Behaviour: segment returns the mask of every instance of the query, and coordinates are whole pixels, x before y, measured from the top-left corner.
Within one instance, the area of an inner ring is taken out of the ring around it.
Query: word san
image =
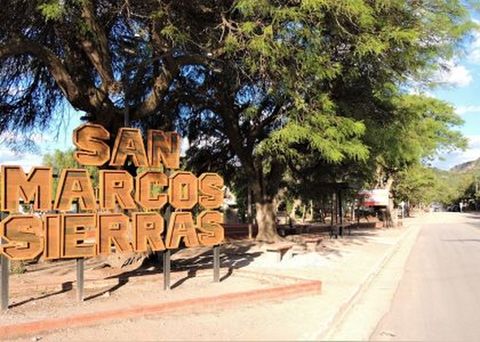
[[[57,186],[55,199],[53,199],[53,170],[47,167],[35,167],[28,175],[18,166],[2,166],[0,181],[0,209],[12,214],[1,222],[0,233],[4,242],[0,248],[0,252],[11,259],[22,260],[32,259],[43,253],[46,259],[89,257],[97,255],[131,251],[144,252],[149,248],[155,251],[178,248],[182,240],[187,247],[216,245],[222,241],[224,237],[222,213],[214,210],[223,204],[223,179],[216,173],[205,173],[198,177],[187,171],[177,171],[168,176],[162,171],[147,170],[149,167],[175,169],[179,168],[180,150],[180,139],[177,133],[154,130],[148,130],[146,149],[139,129],[121,128],[118,132],[111,152],[109,144],[110,134],[101,125],[86,124],[73,131],[73,142],[77,149],[73,155],[79,163],[86,166],[102,166],[108,162],[110,166],[122,167],[129,161],[137,167],[148,168],[135,177],[123,169],[99,170],[99,189],[94,189],[88,169],[62,169]],[[20,202],[31,203],[35,211],[42,212],[43,216],[17,214]],[[168,203],[173,209],[166,232],[164,219],[160,212]],[[197,208],[201,211],[195,221],[190,210]],[[118,213],[118,209],[134,211],[130,217],[122,213]],[[82,213],[70,213],[75,202]]]

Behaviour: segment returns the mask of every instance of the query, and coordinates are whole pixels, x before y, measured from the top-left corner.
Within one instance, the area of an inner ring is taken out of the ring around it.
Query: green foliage
[[[314,192],[320,199],[323,183],[339,182],[359,185],[401,175],[420,183],[412,169],[444,149],[465,147],[465,141],[453,128],[462,123],[448,104],[423,96],[406,94],[412,86],[428,87],[432,85],[434,72],[458,53],[475,26],[468,9],[479,1],[325,0],[282,1],[262,0],[215,1],[165,1],[148,0],[137,2],[36,0],[34,6],[27,6],[25,1],[16,0],[0,16],[0,73],[0,105],[4,114],[0,123],[0,130],[44,128],[65,98],[77,109],[88,113],[92,120],[108,125],[114,133],[127,109],[133,126],[178,130],[189,139],[191,149],[187,152],[186,165],[197,171],[220,171],[230,182],[244,188],[248,185],[254,191],[254,203],[272,202],[279,189],[288,185],[302,190],[302,196],[312,198]],[[13,87],[24,89],[13,98],[10,94]],[[16,38],[22,32],[35,33]]]
[[[434,202],[441,203],[447,206],[453,204],[457,204],[461,201],[469,200],[480,201],[480,194],[476,191],[480,186],[480,169],[478,161],[468,162],[466,169],[461,166],[457,166],[448,171],[441,170],[424,166],[419,164],[410,167],[398,173],[396,177],[396,183],[394,191],[397,201],[407,200],[414,205],[428,205]]]
[[[38,8],[43,16],[44,16],[46,21],[53,20],[57,20],[61,18],[64,14],[65,9],[62,3],[62,1],[56,0],[52,0],[45,2],[38,5]]]
[[[70,168],[71,169],[75,169],[86,168],[92,178],[92,183],[93,187],[98,187],[98,168],[90,166],[85,167],[80,165],[74,158],[74,149],[63,151],[56,149],[53,153],[49,154],[50,153],[44,154],[42,164],[53,168],[53,174],[59,176],[54,179],[54,195],[56,192],[59,178],[62,170]]]
[[[478,204],[480,204],[480,159],[456,166],[449,171],[446,171],[441,174],[443,183],[448,190],[449,197],[444,203],[453,204],[457,204],[461,200],[469,200],[474,201]]]
[[[432,202],[443,202],[443,199],[438,197],[440,194],[438,190],[440,186],[440,182],[433,169],[428,168],[421,165],[415,165],[399,172],[396,181],[396,185],[394,189],[395,197],[398,202],[402,201],[408,201],[412,205],[428,204]]]
[[[393,98],[391,105],[391,114],[393,118],[387,127],[379,127],[375,130],[371,130],[372,134],[369,138],[378,151],[378,155],[389,169],[400,170],[424,160],[433,158],[439,153],[459,148],[464,149],[467,145],[467,140],[458,132],[451,128],[462,125],[463,121],[455,112],[452,106],[440,100],[419,95],[402,95]],[[376,123],[368,122],[371,126]]]
[[[304,154],[315,154],[319,155],[328,162],[339,163],[347,158],[356,161],[365,161],[368,156],[368,148],[362,144],[360,138],[365,131],[365,126],[360,122],[356,122],[347,118],[317,114],[309,117],[304,122],[292,121],[288,122],[285,126],[271,134],[271,136],[260,144],[257,151],[261,155],[276,155],[277,158],[284,157],[291,160],[300,160]],[[305,145],[303,149],[297,148],[301,145]]]

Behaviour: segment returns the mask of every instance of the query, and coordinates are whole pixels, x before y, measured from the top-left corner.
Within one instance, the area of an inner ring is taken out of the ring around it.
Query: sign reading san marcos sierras
[[[113,169],[100,169],[97,189],[93,187],[91,176],[86,168],[64,169],[59,176],[55,199],[53,195],[53,170],[48,167],[34,167],[27,175],[20,166],[2,166],[0,182],[0,209],[11,214],[1,222],[1,233],[2,242],[0,252],[12,260],[27,260],[35,258],[42,254],[45,259],[79,258],[127,251],[144,252],[148,250],[159,251],[178,248],[182,239],[186,247],[217,245],[224,239],[223,215],[217,210],[223,203],[223,178],[214,173],[205,173],[197,177],[189,171],[178,171],[180,158],[180,136],[175,132],[166,132],[158,130],[148,130],[145,144],[140,129],[120,128],[111,149],[110,146],[110,133],[102,126],[95,124],[84,124],[73,132],[73,142],[76,147],[74,154],[76,161],[83,166],[109,166]],[[134,177],[128,171],[120,169],[129,161],[144,171]],[[19,203],[32,203],[34,214],[18,214]],[[168,203],[173,208],[167,228],[161,211]],[[71,213],[73,203],[78,203],[79,213]],[[167,175],[166,170],[172,170],[172,175]]]

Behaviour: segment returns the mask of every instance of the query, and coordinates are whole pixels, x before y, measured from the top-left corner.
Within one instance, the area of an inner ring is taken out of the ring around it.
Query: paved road
[[[383,318],[372,335],[371,340],[378,340],[475,341],[480,340],[480,217],[470,214],[448,213],[439,213],[434,223],[424,224],[405,267],[405,272],[394,297],[390,311]]]

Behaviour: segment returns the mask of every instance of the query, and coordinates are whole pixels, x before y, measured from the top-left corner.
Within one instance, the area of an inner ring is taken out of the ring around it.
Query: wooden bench
[[[307,251],[316,251],[316,248],[318,245],[323,239],[323,237],[309,237],[304,240],[304,242],[306,246]]]
[[[275,244],[270,244],[265,246],[265,250],[267,254],[274,254],[276,262],[280,262],[282,259],[289,251],[292,248],[293,244],[285,243],[273,243]]]

